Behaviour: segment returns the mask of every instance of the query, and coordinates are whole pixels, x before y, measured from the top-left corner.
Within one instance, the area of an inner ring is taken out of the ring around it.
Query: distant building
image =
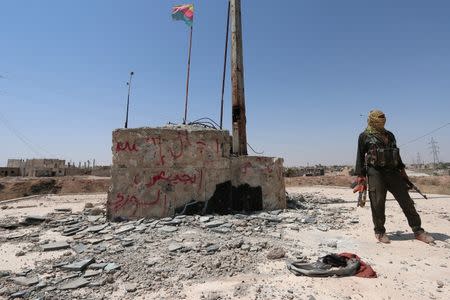
[[[53,159],[31,159],[26,161],[25,166],[24,176],[39,177],[44,177],[65,176],[65,160]]]
[[[20,170],[19,168],[1,167],[0,168],[0,177],[21,176],[20,175]]]
[[[34,177],[45,177],[64,176],[66,167],[65,164],[65,160],[55,159],[29,159],[25,160],[21,159],[9,159],[7,163],[7,168],[18,168],[21,176]]]
[[[110,166],[99,166],[95,165],[95,160],[91,163],[89,160],[85,162],[83,168],[80,162],[77,167],[74,163],[69,162],[66,166],[66,160],[54,159],[8,159],[6,168],[1,168],[0,176],[13,176],[36,177],[46,177],[69,176],[85,175],[104,176],[110,176]]]

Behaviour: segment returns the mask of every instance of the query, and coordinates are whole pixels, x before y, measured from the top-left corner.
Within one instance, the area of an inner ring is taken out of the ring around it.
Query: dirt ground
[[[57,194],[96,193],[107,193],[110,183],[110,177],[84,176],[68,176],[66,177],[42,178],[11,177],[0,178],[0,200],[12,199],[34,195]],[[354,179],[354,177],[347,175],[325,175],[327,176],[285,178],[286,187],[322,185],[327,186],[349,187]],[[411,181],[416,184],[423,193],[445,194],[450,195],[450,176],[414,176],[411,173]]]
[[[93,193],[107,192],[110,182],[110,177],[82,176],[67,176],[65,177],[37,178],[21,177],[8,177],[0,178],[0,200],[12,199],[34,195],[55,194]]]
[[[325,176],[305,177],[307,176],[299,177],[285,178],[286,185],[287,187],[304,186],[310,186],[321,185],[328,186],[349,187],[355,178],[354,176],[344,175],[327,175]],[[450,176],[412,176],[415,174],[410,174],[410,179],[423,193],[438,194],[445,194],[450,195]]]
[[[356,208],[356,196],[347,188],[319,186],[307,187],[287,187],[290,197],[301,199],[299,207],[278,211],[248,215],[208,216],[206,223],[198,216],[180,216],[173,219],[132,221],[124,223],[109,223],[103,215],[93,216],[89,213],[96,208],[104,208],[106,194],[89,195],[45,196],[8,203],[6,208],[0,210],[0,224],[28,215],[50,215],[52,220],[39,225],[13,229],[0,229],[0,275],[0,299],[7,299],[13,293],[18,292],[31,299],[219,299],[450,299],[450,196],[429,194],[429,200],[422,199],[416,194],[412,194],[423,222],[423,227],[435,237],[436,245],[428,245],[413,239],[405,218],[395,200],[389,195],[387,206],[387,229],[392,242],[388,245],[377,243],[372,232],[370,207]],[[355,277],[333,278],[297,277],[286,269],[286,259],[301,259],[313,262],[323,255],[343,252],[356,253],[378,273],[378,278],[368,279]],[[121,266],[120,271],[110,273],[104,271],[88,279],[89,285],[76,289],[63,291],[61,283],[85,276],[88,271],[71,273],[54,266],[92,256],[99,262],[116,263]],[[69,249],[47,252],[41,252],[40,247],[52,241],[68,241]],[[40,283],[33,286],[19,286],[11,281],[25,271],[26,278],[37,277]],[[283,248],[287,254],[284,258],[272,260],[266,257],[274,248]],[[61,235],[70,227],[79,226],[81,230],[72,236]],[[89,231],[94,226],[106,226],[99,232]],[[121,229],[130,225],[134,230],[121,234]],[[77,252],[81,243],[87,248],[82,254]],[[215,222],[222,223],[219,227],[207,226]]]

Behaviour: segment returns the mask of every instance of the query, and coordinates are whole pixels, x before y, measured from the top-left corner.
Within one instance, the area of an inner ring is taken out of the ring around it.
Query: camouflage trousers
[[[407,186],[400,174],[397,170],[379,170],[369,167],[368,172],[369,195],[371,206],[372,218],[374,226],[374,230],[377,234],[386,232],[385,226],[385,207],[387,191],[391,192],[403,211],[413,232],[417,234],[425,231],[421,227],[421,219],[414,206],[414,203],[409,194]]]

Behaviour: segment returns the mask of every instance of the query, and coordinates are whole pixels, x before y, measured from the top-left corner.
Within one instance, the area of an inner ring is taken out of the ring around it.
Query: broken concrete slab
[[[72,250],[73,250],[78,254],[80,254],[86,251],[87,250],[87,246],[82,243],[78,243],[72,246]]]
[[[133,225],[127,225],[123,226],[119,228],[115,231],[115,234],[121,234],[131,231],[135,229],[135,226]]]
[[[94,262],[96,260],[93,258],[88,258],[80,261],[76,261],[72,263],[62,266],[62,269],[74,271],[80,271],[84,270],[87,266]]]
[[[39,283],[39,279],[36,277],[29,278],[25,277],[16,277],[11,279],[13,282],[19,285],[26,286],[31,286],[35,285]]]
[[[87,228],[87,231],[90,232],[95,233],[99,232],[104,229],[109,225],[107,224],[101,224],[103,225],[92,226]]]
[[[100,269],[101,270],[87,270],[83,276],[83,277],[87,278],[92,277],[99,275],[103,273],[104,272]]]
[[[26,216],[22,222],[21,220],[21,224],[26,225],[35,225],[40,224],[48,219],[47,216],[33,215],[28,215],[30,216]]]
[[[63,212],[61,213],[68,212],[68,213],[72,212],[72,208],[55,208],[55,210],[54,208],[55,212]]]
[[[121,268],[120,265],[119,265],[115,263],[108,263],[104,268],[105,271],[108,272],[109,272],[120,269]]]
[[[88,285],[90,281],[86,280],[85,278],[81,277],[61,285],[59,288],[61,290],[75,289],[83,287]]]
[[[42,245],[43,252],[44,251],[53,251],[65,249],[69,248],[70,246],[67,242],[63,241],[59,241],[61,242],[56,242]]]
[[[173,226],[164,226],[158,229],[159,231],[169,233],[174,232],[178,230],[178,228]]]
[[[226,223],[225,221],[221,220],[215,220],[208,222],[203,225],[207,228],[212,228],[220,226]]]
[[[94,263],[90,265],[89,264],[88,269],[103,269],[109,264],[107,263]]]
[[[18,228],[21,225],[17,223],[0,223],[0,228],[11,230]]]
[[[23,291],[19,291],[12,294],[10,296],[12,299],[17,298],[22,298],[26,297],[26,294],[27,296],[29,292],[26,290],[21,290]]]
[[[7,236],[8,241],[9,240],[14,239],[18,239],[26,236],[26,233],[18,233],[16,234],[12,234]]]

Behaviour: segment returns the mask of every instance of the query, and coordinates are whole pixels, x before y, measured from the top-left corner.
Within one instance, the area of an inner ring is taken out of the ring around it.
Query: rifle
[[[403,178],[409,190],[410,189],[411,189],[415,191],[420,194],[423,198],[428,199],[427,196],[422,193],[417,186],[414,185],[409,179],[410,178],[404,177]]]
[[[357,207],[364,207],[367,199],[367,189],[362,192],[359,192],[358,199]]]
[[[366,188],[363,192],[359,192],[358,197],[357,207],[364,207],[367,199],[367,186]],[[351,188],[353,189],[359,184],[357,183],[359,182],[355,181],[351,184]]]

